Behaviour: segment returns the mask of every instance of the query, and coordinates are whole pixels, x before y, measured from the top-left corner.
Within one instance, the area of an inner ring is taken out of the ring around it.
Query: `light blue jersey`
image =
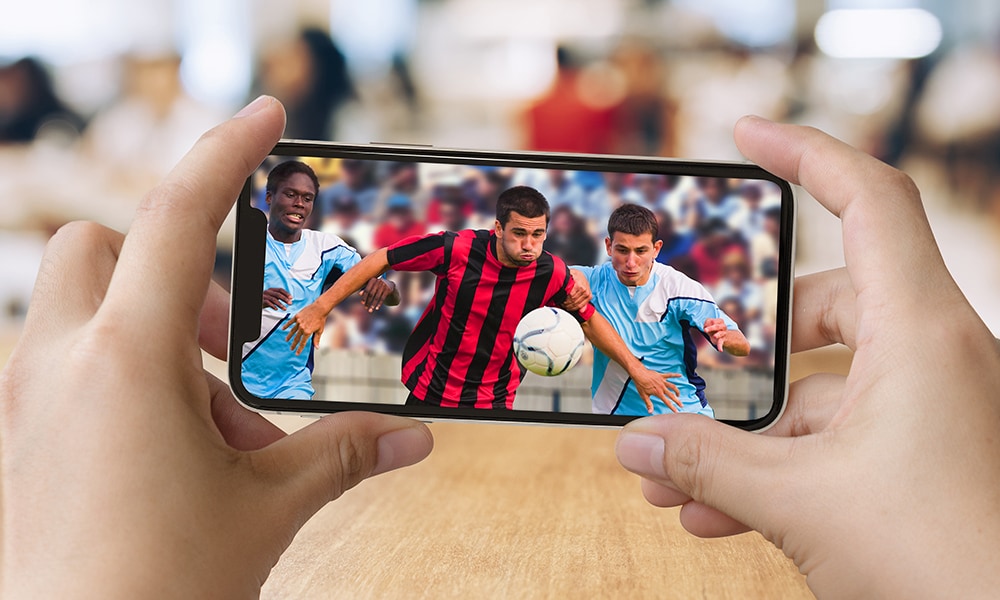
[[[303,228],[299,242],[288,244],[276,241],[268,231],[266,238],[266,254],[264,268],[264,289],[280,288],[289,292],[293,299],[284,311],[263,307],[260,336],[256,340],[243,345],[242,380],[247,390],[259,398],[310,399],[314,393],[312,385],[313,351],[312,343],[301,355],[296,355],[285,340],[287,332],[280,329],[287,320],[313,302],[321,295],[324,282],[333,270],[345,272],[360,261],[359,253],[336,235]]]
[[[722,318],[730,330],[739,328],[718,306],[703,286],[667,265],[653,263],[650,277],[645,285],[632,287],[621,283],[610,262],[596,267],[571,267],[586,275],[592,290],[594,306],[612,325],[632,352],[647,368],[659,373],[680,373],[682,377],[670,379],[679,389],[684,412],[700,413],[712,417],[714,413],[706,398],[704,380],[696,373],[697,351],[691,331],[700,332],[708,318]],[[601,414],[632,415],[649,415],[647,408],[630,377],[622,367],[595,348],[592,383],[593,412]],[[670,412],[666,405],[657,398],[652,398],[655,414]]]

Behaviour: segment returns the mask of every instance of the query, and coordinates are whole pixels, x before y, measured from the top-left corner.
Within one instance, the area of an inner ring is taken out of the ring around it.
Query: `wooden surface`
[[[264,598],[614,598],[810,598],[804,579],[785,556],[756,533],[715,540],[702,540],[685,533],[678,523],[676,509],[657,509],[644,502],[636,478],[619,467],[613,455],[615,431],[524,426],[432,423],[436,444],[434,453],[423,464],[368,480],[316,515],[299,534],[264,586]]]
[[[621,469],[614,457],[615,430],[434,422],[435,450],[424,463],[368,480],[319,512],[302,530],[265,583],[262,597],[271,599],[344,598],[717,598],[812,598],[804,580],[790,560],[757,533],[706,541],[687,534],[678,523],[677,509],[658,509],[647,504],[640,493],[638,478]],[[845,372],[850,357],[837,351],[801,354],[792,365],[795,378],[823,368]],[[273,417],[287,431],[308,423],[301,417]]]

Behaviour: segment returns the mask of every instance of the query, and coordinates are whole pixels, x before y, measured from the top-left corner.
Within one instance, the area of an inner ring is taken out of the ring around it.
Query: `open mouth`
[[[286,219],[293,223],[300,224],[304,222],[304,216],[300,214],[296,213],[286,213]]]

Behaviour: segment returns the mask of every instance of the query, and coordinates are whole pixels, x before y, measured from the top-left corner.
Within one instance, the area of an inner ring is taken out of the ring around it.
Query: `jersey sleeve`
[[[450,237],[455,237],[453,232],[441,232],[419,236],[410,236],[390,245],[387,249],[387,261],[392,269],[398,271],[431,271],[436,272],[445,264],[446,256],[446,248]]]
[[[739,330],[738,326],[725,312],[721,310],[706,291],[703,296],[679,298],[671,301],[675,304],[675,309],[678,313],[678,320],[685,320],[704,333],[704,321],[714,318],[721,318],[726,324],[728,330]]]
[[[321,246],[320,251],[320,274],[322,280],[329,280],[332,274],[343,274],[362,260],[357,250],[338,236],[326,233],[319,238]]]

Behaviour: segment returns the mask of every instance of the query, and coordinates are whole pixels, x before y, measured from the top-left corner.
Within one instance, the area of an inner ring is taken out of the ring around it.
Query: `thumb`
[[[623,467],[673,492],[671,505],[679,505],[694,501],[715,509],[744,524],[758,530],[779,516],[769,513],[781,504],[774,502],[774,491],[780,483],[774,480],[782,472],[773,467],[787,465],[789,458],[788,439],[767,437],[737,429],[701,415],[689,414],[666,414],[634,420],[623,429],[617,441],[616,454]]]
[[[261,450],[267,459],[258,462],[277,472],[272,474],[281,482],[280,499],[287,512],[297,512],[300,525],[326,504],[369,477],[417,463],[429,454],[433,446],[433,438],[425,424],[407,418],[363,412],[345,412],[327,416]]]

